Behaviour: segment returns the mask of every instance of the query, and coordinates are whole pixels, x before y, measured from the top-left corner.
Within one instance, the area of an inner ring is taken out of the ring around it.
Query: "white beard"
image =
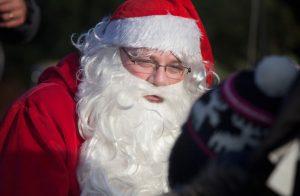
[[[163,87],[156,87],[143,80],[135,77],[128,73],[121,65],[117,69],[106,74],[115,74],[107,81],[94,81],[94,88],[86,89],[91,81],[86,79],[80,84],[79,93],[78,111],[79,117],[79,127],[81,134],[88,138],[84,143],[81,150],[78,172],[78,179],[81,189],[83,195],[117,196],[122,195],[130,196],[141,195],[145,196],[150,195],[157,195],[167,191],[167,170],[169,154],[171,148],[179,133],[180,127],[185,120],[194,98],[185,89],[182,82],[176,84]],[[145,95],[157,95],[164,98],[164,103],[151,103],[144,98]],[[99,90],[99,83],[103,83],[108,84]],[[103,75],[101,80],[107,80]]]

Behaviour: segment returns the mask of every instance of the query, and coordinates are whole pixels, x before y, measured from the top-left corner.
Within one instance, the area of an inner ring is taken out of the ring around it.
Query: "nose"
[[[164,86],[169,85],[169,80],[166,74],[165,69],[165,68],[161,66],[162,67],[160,67],[150,75],[147,79],[147,81],[156,86]]]

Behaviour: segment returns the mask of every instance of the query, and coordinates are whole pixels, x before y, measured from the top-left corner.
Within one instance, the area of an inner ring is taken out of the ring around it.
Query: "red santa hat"
[[[206,72],[208,73],[213,70],[213,57],[209,41],[203,25],[191,1],[189,0],[127,0],[115,11],[111,18],[109,23],[106,28],[103,37],[104,43],[112,44],[117,46],[130,47],[144,47],[158,49],[164,51],[171,51],[176,55],[180,57],[183,56],[196,58],[196,62],[202,62],[205,66]],[[211,79],[207,79],[209,83],[211,83]]]

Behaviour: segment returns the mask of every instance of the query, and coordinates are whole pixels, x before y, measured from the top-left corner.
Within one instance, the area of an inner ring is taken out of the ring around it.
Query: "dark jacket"
[[[26,0],[27,6],[28,7],[26,20],[24,24],[18,27],[14,28],[0,28],[0,80],[1,78],[5,63],[5,55],[2,46],[1,42],[10,44],[14,44],[27,43],[33,39],[33,38],[36,34],[39,27],[40,21],[40,10],[38,6],[35,2],[34,0]]]

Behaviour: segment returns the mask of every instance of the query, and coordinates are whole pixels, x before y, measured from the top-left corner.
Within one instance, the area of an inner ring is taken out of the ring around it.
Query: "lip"
[[[143,97],[148,100],[150,102],[155,103],[159,103],[163,102],[164,99],[163,98],[156,95],[147,95]]]

